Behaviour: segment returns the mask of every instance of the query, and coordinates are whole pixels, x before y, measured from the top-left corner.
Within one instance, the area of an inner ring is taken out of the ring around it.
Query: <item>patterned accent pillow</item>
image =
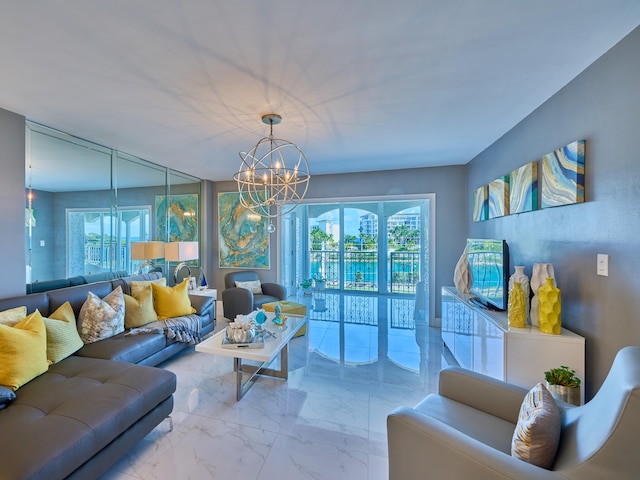
[[[25,306],[21,306],[3,311],[0,312],[0,324],[11,326],[13,326],[23,319],[27,316],[26,312],[27,310]]]
[[[20,321],[14,326],[0,325],[0,384],[14,391],[34,378],[48,370],[48,364],[46,356],[46,329],[40,313],[36,311]]]
[[[66,302],[48,317],[42,317],[46,327],[47,339],[47,358],[49,363],[54,364],[66,358],[81,348],[84,344],[78,333],[75,316],[72,306],[69,302]]]
[[[561,418],[559,410],[554,399],[543,383],[539,383],[526,394],[520,410],[519,417],[513,436],[511,447],[511,456],[543,468],[549,469],[553,464],[558,448],[561,430]]]
[[[149,284],[139,290],[131,296],[124,294],[125,308],[125,315],[124,324],[126,329],[139,327],[158,320],[157,314],[154,309],[153,297],[151,284]]]
[[[124,331],[124,321],[125,305],[122,289],[119,285],[118,287],[102,299],[93,293],[89,291],[88,296],[79,313],[78,328],[81,339],[86,344],[92,343],[109,338]]]
[[[244,288],[249,290],[253,292],[255,294],[263,294],[263,293],[260,280],[256,280],[252,281],[236,281],[235,283],[236,287],[240,288]]]

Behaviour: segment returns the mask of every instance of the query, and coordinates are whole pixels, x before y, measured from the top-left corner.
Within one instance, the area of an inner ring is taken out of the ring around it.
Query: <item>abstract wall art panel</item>
[[[198,241],[198,194],[186,194],[182,195],[171,195],[169,204],[165,195],[155,196],[156,234],[155,240],[165,240],[168,232],[170,242],[181,241]]]
[[[475,222],[484,221],[488,219],[488,185],[484,185],[474,190],[473,195],[473,221]]]
[[[531,162],[511,172],[510,176],[509,189],[510,193],[509,196],[510,200],[509,204],[510,214],[514,214],[532,211],[538,209],[538,166],[537,162]]]
[[[219,264],[220,268],[236,268],[269,269],[269,247],[268,218],[259,216],[241,205],[239,193],[218,193]]]
[[[491,219],[509,215],[509,176],[505,175],[489,183],[489,218]]]
[[[585,145],[585,140],[579,140],[571,143],[553,152],[546,155],[542,158],[541,207],[546,208],[584,202]]]

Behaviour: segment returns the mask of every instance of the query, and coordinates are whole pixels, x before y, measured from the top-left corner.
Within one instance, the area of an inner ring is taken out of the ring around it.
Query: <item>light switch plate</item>
[[[597,275],[604,276],[608,276],[608,263],[609,259],[607,254],[597,254]]]

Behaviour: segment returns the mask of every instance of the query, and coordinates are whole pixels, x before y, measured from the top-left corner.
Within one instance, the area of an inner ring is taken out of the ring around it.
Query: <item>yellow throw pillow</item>
[[[0,384],[14,391],[34,378],[40,375],[48,370],[46,338],[46,331],[44,322],[40,313],[36,311],[19,322],[14,326],[0,325]]]
[[[130,284],[131,296],[138,298],[138,294],[147,287],[150,287],[151,284],[155,284],[161,286],[166,286],[166,278],[162,276],[162,278],[154,280],[138,281],[131,281]]]
[[[154,307],[159,320],[189,315],[197,311],[192,307],[188,294],[189,279],[188,278],[174,287],[161,286],[156,284],[152,284]]]
[[[81,348],[84,344],[78,333],[75,316],[72,306],[67,301],[48,317],[42,317],[46,328],[47,350],[47,358],[50,364],[56,363],[66,358]]]
[[[159,320],[154,308],[153,295],[151,284],[147,284],[144,288],[140,288],[138,292],[132,296],[124,294],[125,308],[125,312],[124,325],[126,329],[139,327]]]
[[[0,312],[0,324],[11,326],[13,326],[26,317],[27,310],[25,305]]]

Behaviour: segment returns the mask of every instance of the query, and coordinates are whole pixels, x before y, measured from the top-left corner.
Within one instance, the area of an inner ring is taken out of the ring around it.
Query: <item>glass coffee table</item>
[[[288,379],[288,343],[307,321],[307,316],[287,314],[284,326],[275,325],[272,320],[275,314],[267,312],[267,320],[263,326],[270,333],[262,336],[264,342],[259,342],[260,347],[254,349],[255,345],[247,346],[240,345],[236,346],[224,343],[225,329],[196,345],[195,350],[199,352],[225,356],[234,357],[234,370],[236,374],[236,399],[239,401],[251,387],[258,376],[267,376],[284,379]],[[280,368],[276,370],[268,367],[278,356],[280,360]],[[258,365],[243,364],[242,360],[258,362]],[[247,378],[243,378],[245,373]]]

